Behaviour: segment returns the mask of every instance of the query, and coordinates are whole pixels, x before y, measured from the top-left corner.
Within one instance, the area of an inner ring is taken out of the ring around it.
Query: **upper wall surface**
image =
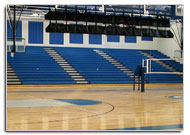
[[[43,22],[43,43],[36,44],[32,44],[28,42],[29,28],[29,22],[31,22],[32,21],[26,20],[22,20],[22,34],[24,39],[25,37],[27,45],[32,46],[45,46],[64,47],[78,47],[97,48],[115,48],[134,49],[149,49],[156,50],[157,48],[157,46],[158,38],[153,38],[153,40],[144,40],[140,37],[133,37],[130,39],[129,40],[130,37],[121,36],[117,36],[120,38],[118,39],[116,39],[110,40],[110,38],[115,38],[105,35],[93,36],[88,34],[84,34],[76,36],[72,36],[74,35],[69,33],[64,33],[63,36],[61,36],[59,37],[63,37],[63,44],[56,44],[54,41],[54,44],[49,44],[53,42],[49,41],[52,39],[52,34],[46,32],[45,29],[49,23],[49,21],[44,20],[38,21],[40,20],[32,20],[33,23],[34,21],[39,22]],[[80,37],[82,38],[82,42],[81,39],[79,43],[77,43],[73,42],[73,39],[70,39],[73,37]]]
[[[96,48],[106,48],[133,49],[158,50],[172,58],[174,57],[174,51],[176,50],[180,50],[179,46],[176,41],[176,37],[167,39],[165,38],[156,38],[148,39],[137,36],[138,37],[132,37],[118,36],[112,37],[109,35],[99,35],[79,34],[63,33],[55,34],[49,33],[45,30],[49,23],[49,21],[41,19],[42,20],[26,19],[22,19],[22,30],[21,28],[22,33],[22,37],[25,38],[27,47],[28,46],[44,46],[65,47],[75,47]],[[175,23],[174,21],[171,25],[177,35],[179,33]],[[34,40],[38,40],[40,37],[40,39],[39,43],[31,42],[31,38]],[[58,21],[58,23],[66,23],[63,21]],[[78,22],[79,24],[83,24],[83,22]],[[76,22],[70,22],[73,24]],[[36,24],[32,26],[31,25],[31,24]],[[39,23],[34,23],[34,22],[38,22]],[[29,36],[33,36],[34,37],[29,37]],[[179,26],[178,26],[180,29],[180,24]],[[32,34],[30,33],[33,32]]]

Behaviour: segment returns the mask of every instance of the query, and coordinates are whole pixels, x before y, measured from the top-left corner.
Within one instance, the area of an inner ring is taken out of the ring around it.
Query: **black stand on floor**
[[[145,85],[145,81],[144,77],[145,69],[141,66],[143,65],[141,65],[137,66],[137,67],[134,74],[133,89],[134,92],[135,90],[136,81],[138,85],[138,91],[139,91],[141,87],[141,92],[145,92],[144,85],[145,87],[144,83]],[[136,76],[138,79],[138,80],[137,82],[136,80]]]

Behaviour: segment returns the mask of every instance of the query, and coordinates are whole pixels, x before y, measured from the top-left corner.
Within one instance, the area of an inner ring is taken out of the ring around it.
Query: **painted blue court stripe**
[[[11,91],[11,93],[18,93],[16,92],[24,93],[35,93],[40,92],[38,93],[43,92],[43,93],[54,92],[73,92],[73,90],[55,90],[51,91]]]
[[[167,130],[172,129],[180,129],[178,128],[183,129],[183,124],[178,124],[176,125],[170,125],[156,126],[141,127],[126,128],[111,129],[107,129],[110,130],[164,130],[169,129]]]
[[[103,102],[93,100],[79,99],[53,99],[55,100],[69,103],[77,105],[91,105],[100,104]]]
[[[169,96],[169,98],[176,99],[183,99],[183,96]]]

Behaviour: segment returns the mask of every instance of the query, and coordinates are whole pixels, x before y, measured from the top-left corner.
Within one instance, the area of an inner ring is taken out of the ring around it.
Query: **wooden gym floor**
[[[7,118],[6,122],[8,131],[33,130],[99,130],[141,130],[183,130],[183,88],[182,84],[171,85],[167,84],[161,85],[146,85],[146,89],[145,93],[141,93],[138,91],[132,91],[132,85],[41,85],[37,86],[33,85],[7,86]]]

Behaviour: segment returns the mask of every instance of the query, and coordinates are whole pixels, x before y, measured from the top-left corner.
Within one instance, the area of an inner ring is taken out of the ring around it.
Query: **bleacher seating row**
[[[21,80],[23,84],[76,84],[75,80],[54,60],[50,56],[44,49],[44,47],[30,47],[28,46],[25,53],[16,53],[14,58],[10,57],[10,54],[7,55],[7,59]],[[64,58],[82,75],[87,79],[89,83],[94,84],[122,84],[133,83],[133,78],[127,75],[122,71],[116,67],[110,62],[95,52],[93,48],[84,48],[54,47],[55,50]],[[140,52],[140,50],[115,49],[114,49],[98,49],[102,50],[114,58],[121,63],[134,72],[137,66],[142,64],[142,59],[147,59],[147,57]],[[183,82],[183,78],[178,75],[174,74],[151,74],[146,76],[146,80],[150,83],[179,83]],[[152,70],[157,70],[169,72],[169,70],[156,62],[152,64],[156,67]],[[167,58],[167,56],[157,55],[161,52],[156,51],[152,51],[154,56],[160,58],[160,57]],[[182,64],[174,64],[175,62],[169,63],[174,65],[174,67],[179,68],[179,71],[183,71],[181,70]]]

